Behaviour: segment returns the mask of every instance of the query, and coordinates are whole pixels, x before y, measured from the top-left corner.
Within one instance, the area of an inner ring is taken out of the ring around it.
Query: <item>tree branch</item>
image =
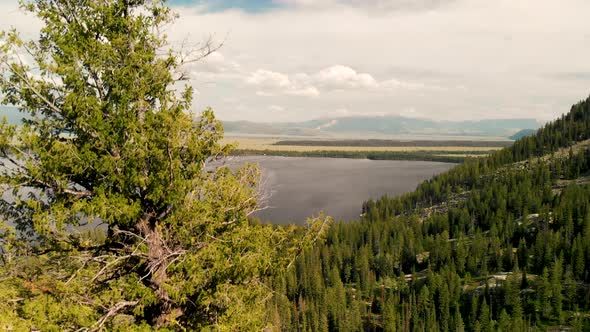
[[[133,306],[137,305],[140,302],[136,301],[123,301],[117,303],[112,307],[109,310],[103,317],[97,321],[96,325],[97,326],[92,329],[89,331],[96,332],[94,331],[99,331],[102,327],[107,321],[108,319],[116,314],[121,310],[126,307]]]

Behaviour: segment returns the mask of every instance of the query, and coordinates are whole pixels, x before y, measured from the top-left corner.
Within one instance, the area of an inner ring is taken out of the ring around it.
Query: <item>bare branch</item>
[[[123,301],[117,303],[112,307],[109,310],[106,314],[97,321],[96,326],[92,329],[89,331],[99,331],[109,318],[117,314],[118,312],[126,307],[133,306],[137,305],[140,302],[136,301]]]
[[[61,188],[56,184],[51,184],[42,180],[29,178],[29,184],[31,185],[35,184],[43,187],[46,189],[51,189],[55,191],[55,192],[59,192],[74,196],[80,198],[90,197],[94,195],[94,193],[90,191],[84,190],[77,190],[69,188]]]
[[[11,73],[17,76],[26,86],[30,90],[39,98],[53,111],[61,116],[63,114],[62,110],[44,96],[40,91],[36,89],[27,75],[23,75],[18,72],[18,70],[12,70]],[[14,87],[18,87],[16,85],[9,81],[5,81]],[[19,56],[20,67],[23,67],[23,63]]]
[[[109,267],[113,266],[118,263],[132,257],[140,257],[145,256],[141,254],[137,254],[141,245],[146,241],[145,237],[135,248],[130,254],[118,257],[112,261],[111,261],[106,264],[101,269],[91,280],[91,282],[93,282],[97,280]]]
[[[189,74],[183,71],[183,68],[190,64],[202,61],[203,59],[221,49],[227,40],[227,35],[220,43],[215,43],[213,35],[210,35],[204,42],[191,46],[189,46],[186,38],[181,42],[180,50],[174,55],[179,59],[178,66],[173,74],[179,75],[173,80],[177,82],[184,81],[190,79]]]

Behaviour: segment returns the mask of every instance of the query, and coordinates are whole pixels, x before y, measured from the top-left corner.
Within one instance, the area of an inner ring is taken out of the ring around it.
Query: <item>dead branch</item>
[[[204,42],[189,46],[188,45],[187,39],[184,39],[181,44],[179,51],[173,54],[178,60],[178,66],[173,74],[179,75],[173,80],[177,82],[184,81],[190,79],[189,75],[183,69],[190,64],[202,61],[203,59],[219,50],[224,44],[226,42],[227,36],[219,43],[214,43],[214,36],[210,35]]]
[[[28,184],[32,185],[37,184],[35,185],[41,186],[45,189],[51,189],[56,192],[61,192],[70,195],[75,196],[78,198],[84,198],[93,196],[93,192],[85,190],[77,190],[69,188],[60,188],[55,184],[51,184],[47,182],[41,180],[35,179],[30,179]]]
[[[126,307],[133,306],[137,305],[140,302],[136,301],[123,301],[117,303],[112,307],[109,310],[106,314],[97,321],[95,325],[97,326],[90,330],[91,331],[99,331],[109,318],[115,315],[121,310]]]
[[[109,267],[114,265],[124,260],[128,259],[132,257],[142,257],[143,255],[137,253],[140,247],[144,242],[145,241],[141,241],[131,253],[127,255],[117,257],[116,259],[106,264],[101,269],[92,279],[91,282],[93,282],[97,280]]]

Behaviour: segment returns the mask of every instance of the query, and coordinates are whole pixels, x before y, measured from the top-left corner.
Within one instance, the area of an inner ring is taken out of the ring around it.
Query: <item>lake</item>
[[[394,196],[414,190],[419,183],[451,168],[457,164],[422,161],[382,161],[359,159],[280,157],[267,156],[249,156],[245,157],[233,157],[230,164],[247,162],[258,163],[263,171],[264,193],[270,196],[265,205],[266,209],[257,213],[256,217],[263,221],[281,224],[292,223],[301,224],[309,217],[322,211],[338,220],[350,221],[359,219],[362,203],[370,198],[378,198],[384,195]]]

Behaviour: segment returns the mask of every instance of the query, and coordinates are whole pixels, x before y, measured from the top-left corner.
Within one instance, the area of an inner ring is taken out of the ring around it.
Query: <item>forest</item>
[[[456,163],[461,163],[467,158],[466,155],[484,155],[490,153],[487,151],[438,151],[434,150],[428,151],[335,151],[323,150],[303,151],[257,150],[243,149],[233,150],[232,155],[242,156],[257,155],[293,157],[337,158],[363,159],[376,160],[406,160],[429,161]]]
[[[328,140],[324,139],[308,140],[295,140],[282,140],[278,141],[273,145],[298,146],[339,146],[344,147],[348,146],[369,147],[447,147],[451,146],[456,147],[508,147],[512,142],[507,140],[501,141],[467,140],[397,140],[375,139],[336,139]]]
[[[419,185],[416,191],[394,198],[385,197],[363,203],[363,220],[356,223],[336,223],[328,233],[325,243],[305,252],[294,268],[272,281],[276,292],[269,314],[283,330],[296,331],[506,331],[557,330],[586,331],[590,329],[590,144],[590,98],[574,105],[568,113],[540,129],[535,135],[518,140],[514,145],[482,158],[471,159],[449,171]]]

